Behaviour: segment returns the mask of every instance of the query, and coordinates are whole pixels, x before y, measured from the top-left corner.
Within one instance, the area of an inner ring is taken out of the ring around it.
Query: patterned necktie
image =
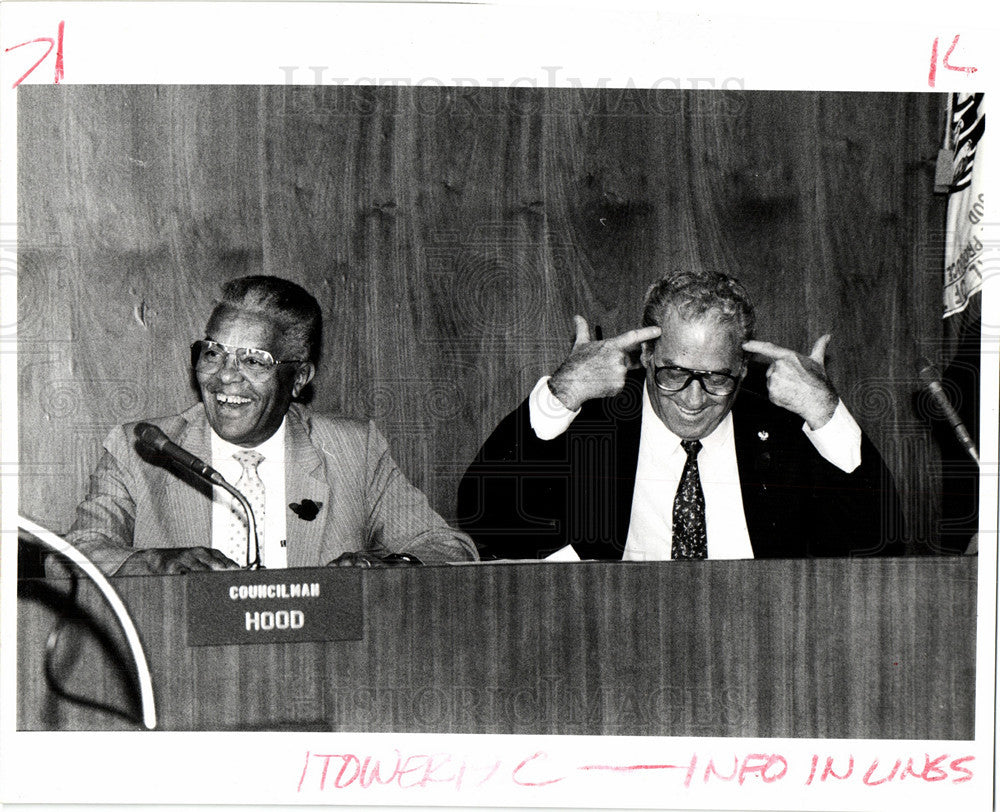
[[[265,488],[263,482],[257,472],[257,468],[263,457],[258,451],[247,449],[234,453],[234,457],[241,465],[243,470],[235,486],[246,498],[252,508],[256,522],[258,543],[260,550],[261,563],[263,561]],[[230,546],[237,555],[233,560],[243,565],[249,563],[246,558],[248,550],[251,560],[254,554],[253,541],[247,542],[247,522],[244,512],[238,503],[234,501],[232,507],[235,518]]]
[[[705,503],[698,470],[697,455],[703,445],[697,440],[684,440],[680,442],[688,456],[677,489],[673,506],[672,559],[707,559],[707,541],[705,517]]]

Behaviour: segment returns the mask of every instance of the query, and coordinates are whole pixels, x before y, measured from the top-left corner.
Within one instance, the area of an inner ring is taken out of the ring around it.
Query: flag
[[[952,95],[952,114],[949,140],[954,152],[949,190],[944,268],[944,318],[964,311],[970,298],[982,288],[984,193],[981,178],[982,172],[975,172],[976,163],[982,163],[983,137],[985,129],[984,93],[957,93]]]
[[[984,193],[982,176],[985,118],[983,94],[959,93],[950,97],[950,125],[945,146],[952,160],[941,169],[943,190],[949,193],[944,252],[944,357],[948,362],[941,379],[943,386],[962,421],[978,446],[979,441],[980,351],[983,267],[984,259]],[[979,467],[958,443],[950,425],[938,414],[933,421],[933,431],[940,445],[942,471],[941,516],[936,539],[936,552],[973,553],[978,550],[979,503]]]

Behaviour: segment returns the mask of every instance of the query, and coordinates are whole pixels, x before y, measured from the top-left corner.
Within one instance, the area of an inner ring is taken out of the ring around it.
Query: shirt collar
[[[643,397],[641,424],[641,437],[647,437],[652,438],[671,453],[680,447],[681,438],[671,431],[658,416],[652,406],[646,384],[642,385]],[[732,435],[732,414],[731,409],[722,421],[708,436],[701,438],[702,449],[713,449],[723,446]]]
[[[284,460],[286,415],[276,431],[267,440],[253,448],[260,453],[265,460]],[[234,454],[246,448],[231,443],[221,437],[210,427],[212,458],[216,465],[221,460],[231,460]]]

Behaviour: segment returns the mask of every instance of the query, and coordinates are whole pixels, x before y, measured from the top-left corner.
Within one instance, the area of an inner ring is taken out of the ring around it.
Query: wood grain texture
[[[974,737],[976,560],[928,558],[887,560],[494,565],[363,572],[363,639],[355,641],[186,648],[183,577],[128,578],[115,581],[137,624],[150,659],[162,730],[318,730],[845,738],[970,739]],[[44,639],[58,613],[44,600],[44,583],[23,581],[19,601],[18,729],[124,729],[126,722],[55,699],[39,676]],[[81,649],[67,672],[67,686],[128,710],[130,701],[113,654],[99,651],[85,625],[63,642]],[[111,625],[95,591],[84,588],[82,602],[101,629]]]
[[[942,106],[931,94],[711,92],[566,89],[347,87],[30,87],[19,89],[19,231],[21,509],[64,532],[109,428],[120,421],[179,411],[193,401],[185,347],[200,334],[220,281],[258,271],[291,277],[314,291],[326,314],[323,362],[313,390],[316,408],[376,418],[404,470],[445,517],[452,517],[457,480],[489,431],[569,349],[573,313],[581,313],[610,336],[636,324],[641,296],[652,279],[669,268],[700,265],[736,274],[758,300],[760,337],[805,350],[825,330],[834,333],[828,369],[843,398],[881,449],[900,486],[914,546],[934,544],[940,512],[940,459],[925,422],[915,410],[913,358],[940,349],[940,245],[944,203],[930,193]]]

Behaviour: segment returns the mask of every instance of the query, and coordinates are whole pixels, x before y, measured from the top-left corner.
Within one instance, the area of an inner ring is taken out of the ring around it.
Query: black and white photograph
[[[38,42],[8,40],[3,87],[17,119],[7,127],[3,272],[16,280],[16,329],[4,322],[5,368],[17,381],[3,392],[4,435],[16,434],[16,478],[4,477],[4,757],[24,746],[77,749],[95,761],[86,790],[22,779],[3,802],[361,804],[816,809],[989,803],[993,784],[998,328],[983,302],[999,265],[985,186],[987,94],[975,78],[957,89],[962,42],[950,28],[926,36],[923,87],[764,88],[743,72],[620,74],[610,80],[537,59],[531,82],[459,71],[389,80],[370,63],[352,75],[329,60],[276,61],[246,78],[75,80],[70,11]],[[88,741],[120,756],[212,760],[216,742],[235,743],[218,764],[235,776],[206,789],[109,787]]]

